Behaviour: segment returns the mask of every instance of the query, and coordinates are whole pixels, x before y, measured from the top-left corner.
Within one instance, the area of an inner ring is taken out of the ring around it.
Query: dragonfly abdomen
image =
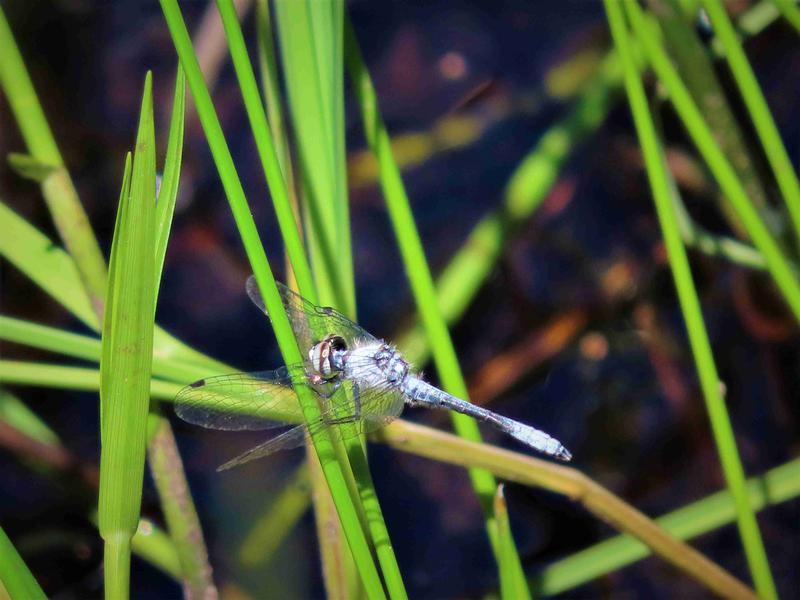
[[[503,416],[481,407],[455,397],[413,376],[407,376],[403,389],[409,404],[424,406],[437,409],[449,409],[472,417],[488,423],[510,436],[531,447],[562,460],[571,460],[571,455],[559,441],[538,429]]]

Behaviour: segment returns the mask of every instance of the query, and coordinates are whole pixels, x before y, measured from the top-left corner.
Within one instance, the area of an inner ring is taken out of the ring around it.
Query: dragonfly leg
[[[322,398],[326,399],[330,399],[337,392],[341,385],[341,381],[337,381],[334,385],[330,386],[329,390],[325,391],[321,388],[315,388],[315,392]]]
[[[354,414],[355,415],[351,415],[334,419],[324,421],[328,425],[339,425],[358,421],[361,418]]]
[[[352,388],[353,401],[355,410],[354,415],[356,419],[361,419],[361,402],[360,391],[359,387],[357,383],[353,383]]]

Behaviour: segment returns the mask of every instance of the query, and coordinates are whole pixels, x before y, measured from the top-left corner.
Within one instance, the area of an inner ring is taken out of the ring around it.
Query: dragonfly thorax
[[[329,335],[320,342],[316,344],[309,349],[309,359],[315,371],[325,379],[329,379],[341,373],[344,368],[345,356],[347,352],[347,345],[345,341],[341,336],[333,335]]]
[[[396,387],[402,385],[410,369],[409,365],[394,347],[382,341],[373,341],[366,343],[356,343],[345,356],[345,377],[353,379],[366,387],[385,387],[387,383]]]

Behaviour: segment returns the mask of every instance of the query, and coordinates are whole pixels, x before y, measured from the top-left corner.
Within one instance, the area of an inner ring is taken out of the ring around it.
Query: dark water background
[[[573,310],[584,320],[579,332],[543,365],[532,358],[530,371],[490,403],[499,412],[532,422],[561,439],[575,455],[574,465],[651,516],[657,516],[721,489],[724,485],[687,344],[626,105],[619,101],[603,127],[574,153],[551,196],[511,242],[454,335],[464,370],[471,382],[486,362]],[[600,1],[524,2],[359,2],[348,5],[391,132],[425,131],[488,80],[498,98],[536,98],[533,111],[511,110],[470,146],[439,154],[403,174],[430,264],[441,269],[485,212],[498,205],[510,174],[546,128],[563,116],[567,107],[544,96],[542,81],[548,70],[584,46],[604,44],[605,19]],[[157,2],[20,1],[3,4],[57,140],[104,251],[109,249],[124,155],[133,143],[144,72],[154,70],[158,142],[164,151],[176,57]],[[243,287],[249,268],[198,122],[187,121],[183,179],[158,307],[158,323],[194,347],[247,371],[274,367],[280,360],[266,320],[248,302]],[[769,298],[769,284],[732,265],[693,254],[693,266],[745,469],[752,476],[788,460],[797,453],[798,331]],[[478,507],[464,471],[373,445],[369,451],[376,487],[411,598],[478,598],[499,584]],[[268,566],[243,574],[232,560],[240,539],[302,458],[302,452],[279,456],[219,475],[214,467],[258,440],[254,437],[205,432],[174,422],[207,539],[218,585],[237,582],[255,597],[320,597],[322,592],[313,520],[308,513]],[[100,597],[102,545],[85,515],[93,497],[71,481],[45,476],[1,449],[0,520],[50,595],[59,598]],[[350,192],[359,321],[376,335],[392,337],[414,308],[378,188],[374,184]],[[506,489],[515,539],[528,574],[614,533],[574,503],[544,491],[509,484]],[[227,63],[213,92],[216,105],[275,273],[282,280],[282,247],[232,69]],[[778,23],[746,46],[795,165],[800,137],[796,108],[800,89],[800,52],[795,31]],[[99,462],[97,395],[18,387],[14,390],[57,431],[71,451],[90,465]],[[653,557],[566,594],[570,597],[703,597],[704,591]],[[786,598],[796,594],[800,506],[796,500],[760,513],[759,521],[778,586]],[[85,333],[84,329],[13,268],[2,264],[2,313]],[[0,198],[54,239],[58,239],[36,186],[15,176],[3,162],[0,166]],[[746,581],[749,577],[735,527],[727,526],[694,542],[695,546]],[[131,594],[138,598],[176,597],[179,589],[160,573],[134,558]],[[0,154],[24,149],[4,99],[0,99]],[[724,224],[708,203],[689,201],[696,218],[719,232]],[[5,344],[3,358],[68,362],[33,350]],[[348,103],[348,150],[364,149],[356,110]],[[442,59],[450,52],[464,59],[465,72],[455,79],[443,75]],[[147,480],[143,512],[159,522],[156,494]],[[191,31],[206,3],[181,3]],[[407,417],[446,428],[441,415],[411,413]],[[668,130],[677,148],[689,147],[675,126]],[[488,440],[511,448],[514,444],[486,430]],[[243,26],[252,45],[252,13]],[[469,113],[481,117],[479,98]]]

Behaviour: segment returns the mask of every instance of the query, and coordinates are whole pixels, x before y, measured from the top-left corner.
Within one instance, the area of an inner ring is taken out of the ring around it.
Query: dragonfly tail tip
[[[572,455],[565,447],[561,446],[560,447],[555,455],[555,457],[565,462],[568,462],[572,460]]]

